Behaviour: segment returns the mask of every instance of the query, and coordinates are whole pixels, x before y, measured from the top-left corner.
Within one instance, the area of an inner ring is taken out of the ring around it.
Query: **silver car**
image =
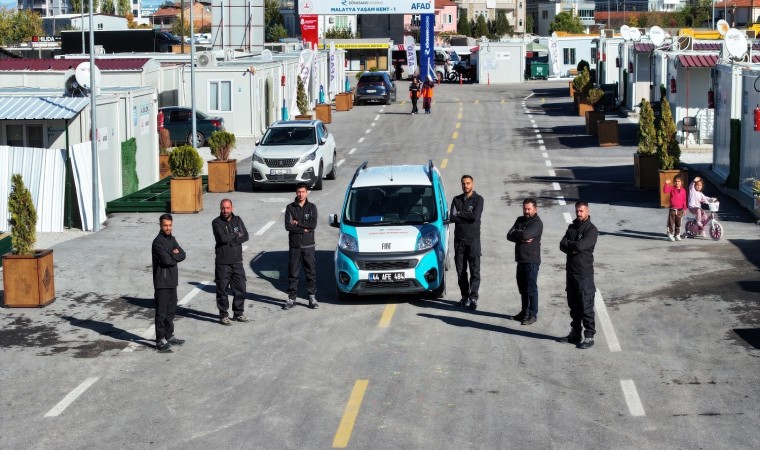
[[[333,180],[337,177],[336,146],[333,134],[329,132],[322,121],[317,120],[279,121],[270,126],[260,141],[257,141],[252,157],[251,166],[251,175],[253,190],[257,190],[268,184],[295,184],[303,181],[308,184],[315,190],[322,190],[323,178]]]

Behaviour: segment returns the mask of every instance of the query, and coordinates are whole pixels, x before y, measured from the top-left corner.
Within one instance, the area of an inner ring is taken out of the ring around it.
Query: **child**
[[[426,115],[431,113],[431,104],[433,96],[433,88],[434,84],[429,78],[423,82],[421,92],[421,96],[423,100],[423,107]]]
[[[682,176],[676,175],[673,179],[671,186],[671,180],[666,180],[666,184],[663,188],[663,192],[670,195],[670,205],[667,226],[667,239],[670,241],[681,240],[680,232],[681,228],[681,220],[687,205],[687,198],[686,191],[682,186]]]
[[[695,177],[689,188],[689,195],[688,208],[691,213],[695,215],[700,232],[700,236],[706,237],[703,227],[705,223],[708,219],[708,215],[701,209],[701,204],[716,200],[713,198],[709,198],[702,193],[703,185],[703,180],[699,177]]]

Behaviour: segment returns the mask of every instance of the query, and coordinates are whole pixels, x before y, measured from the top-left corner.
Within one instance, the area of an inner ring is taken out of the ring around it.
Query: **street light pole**
[[[192,0],[190,8],[190,39],[191,61],[191,90],[190,94],[191,100],[191,112],[192,116],[191,120],[192,124],[192,147],[197,148],[199,144],[197,140],[196,104],[195,97],[195,54],[194,31],[194,16],[193,12],[194,8],[195,0]]]
[[[90,101],[91,123],[91,141],[92,163],[92,173],[93,179],[92,183],[93,191],[93,226],[92,231],[96,232],[100,231],[100,202],[99,193],[100,189],[99,182],[99,163],[97,143],[97,115],[96,117],[97,90],[95,84],[95,72],[96,70],[94,57],[94,53],[93,0],[89,0],[89,30],[90,74]]]

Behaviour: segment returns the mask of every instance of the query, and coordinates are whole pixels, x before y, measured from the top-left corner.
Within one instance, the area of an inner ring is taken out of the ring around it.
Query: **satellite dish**
[[[272,62],[273,58],[272,59],[272,54],[271,50],[266,49],[261,52],[261,56],[262,62]]]
[[[79,85],[86,89],[91,89],[90,82],[91,82],[90,71],[90,62],[81,62],[77,67],[75,71],[75,79]],[[95,65],[94,73],[96,86],[100,86],[100,81],[101,75],[99,69]]]
[[[628,41],[631,40],[631,28],[627,25],[622,25],[620,28],[620,33],[624,40]]]
[[[631,40],[636,41],[640,41],[641,37],[641,33],[639,29],[631,27],[630,29],[629,27],[629,32]]]
[[[661,27],[657,26],[653,26],[649,31],[649,36],[652,42],[656,47],[660,47],[664,41],[665,37],[664,31]]]
[[[724,38],[726,49],[732,57],[739,58],[743,57],[747,51],[747,40],[745,34],[737,29],[731,27],[726,33]]]
[[[725,36],[728,31],[729,31],[730,27],[730,26],[726,20],[720,19],[717,23],[717,29],[721,36]]]

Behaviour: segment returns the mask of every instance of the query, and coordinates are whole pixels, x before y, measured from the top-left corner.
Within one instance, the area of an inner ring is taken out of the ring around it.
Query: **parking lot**
[[[337,141],[339,176],[308,196],[319,208],[320,224],[316,231],[319,310],[307,309],[303,286],[296,309],[282,310],[287,283],[287,239],[282,212],[295,195],[290,187],[249,192],[250,141],[238,141],[239,193],[205,195],[202,213],[174,216],[174,234],[188,255],[180,265],[179,308],[175,334],[188,342],[173,354],[158,355],[149,336],[153,318],[150,243],[158,232],[158,214],[115,214],[101,231],[54,244],[57,301],[43,309],[0,309],[0,448],[211,448],[590,448],[753,448],[757,446],[760,396],[760,300],[758,230],[751,215],[732,200],[722,198],[720,217],[726,234],[719,242],[697,239],[672,243],[665,240],[666,210],[659,208],[657,192],[636,190],[632,182],[635,122],[619,117],[621,146],[602,148],[585,131],[583,119],[573,114],[566,82],[534,82],[505,86],[443,84],[436,88],[432,114],[411,116],[405,82],[398,82],[398,101],[390,105],[371,104],[334,114],[328,128]],[[396,296],[336,302],[332,259],[338,231],[327,225],[328,214],[339,212],[348,181],[358,165],[423,164],[430,160],[441,170],[449,200],[458,193],[461,174],[473,175],[476,191],[484,197],[481,301],[475,313],[457,307],[456,272],[447,272],[448,294],[438,301]],[[586,351],[555,341],[570,330],[564,288],[564,257],[558,247],[578,199],[587,200],[600,235],[596,250],[597,332],[595,347]],[[245,309],[252,322],[225,327],[218,325],[213,281],[214,246],[211,225],[223,197],[230,197],[252,236],[243,251],[249,289]],[[535,197],[544,226],[538,323],[525,327],[509,318],[520,310],[512,246],[505,237],[527,196]],[[721,195],[715,186],[707,185],[707,195]]]

